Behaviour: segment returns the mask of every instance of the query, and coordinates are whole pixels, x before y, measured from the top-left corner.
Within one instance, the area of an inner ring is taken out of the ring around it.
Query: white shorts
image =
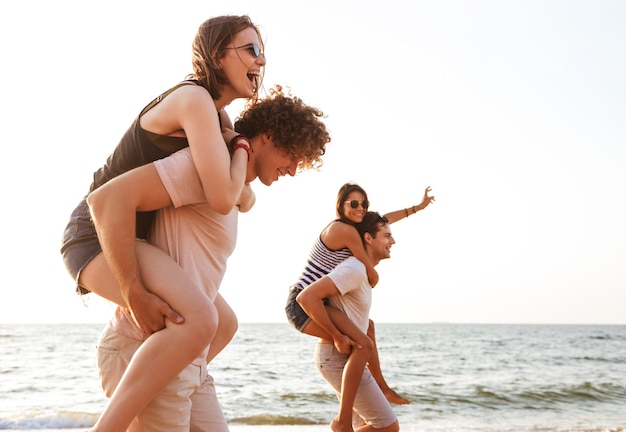
[[[355,415],[353,421],[355,428],[366,423],[374,428],[382,428],[387,427],[396,422],[397,418],[385,396],[368,369],[365,368],[356,396],[353,408]],[[340,395],[341,383],[344,366],[349,356],[339,353],[332,344],[317,343],[315,351],[315,362],[318,370],[322,376],[335,390],[339,398]]]
[[[199,366],[191,364],[169,383],[163,391],[145,407],[133,421],[128,430],[135,432],[199,432],[203,431],[228,432],[228,427],[216,395],[213,379],[207,372],[206,363]],[[136,350],[142,345],[141,341],[121,335],[107,325],[101,334],[97,349],[98,368],[103,388],[107,397],[112,395]]]

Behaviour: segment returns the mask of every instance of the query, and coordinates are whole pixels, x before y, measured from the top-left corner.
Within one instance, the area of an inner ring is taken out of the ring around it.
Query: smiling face
[[[248,167],[246,182],[250,182],[256,178],[265,185],[269,186],[281,177],[286,175],[293,176],[296,174],[299,163],[302,159],[294,159],[283,149],[276,147],[271,138],[267,135],[263,135],[253,143],[254,152],[252,154],[251,162]]]
[[[336,212],[337,218],[350,223],[360,223],[369,206],[369,202],[367,198],[367,194],[364,189],[357,184],[349,182],[341,186],[337,194],[336,207]],[[362,211],[358,210],[361,206]]]
[[[343,205],[343,214],[344,218],[354,223],[359,223],[362,221],[366,211],[367,211],[368,203],[366,197],[362,193],[357,191],[353,191],[346,196]]]
[[[390,223],[380,224],[375,238],[370,233],[365,234],[366,238],[368,253],[373,262],[377,262],[381,260],[390,258],[390,250],[395,241],[391,232]]]
[[[218,110],[223,108],[234,100],[240,98],[249,98],[254,101],[257,96],[263,70],[265,63],[264,48],[258,27],[251,20],[247,15],[224,15],[210,18],[201,24],[192,43],[192,65],[193,73],[189,75],[190,79],[198,80],[200,84],[208,90],[215,102]]]
[[[258,90],[266,61],[263,51],[263,46],[258,34],[254,28],[249,27],[237,33],[230,44],[222,51],[222,56],[220,59],[220,64],[231,88],[225,88],[223,98],[231,99],[252,97]]]

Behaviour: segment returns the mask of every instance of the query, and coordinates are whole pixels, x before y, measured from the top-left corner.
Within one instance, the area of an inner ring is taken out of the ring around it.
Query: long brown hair
[[[236,34],[248,28],[253,28],[261,38],[260,31],[247,15],[238,16],[232,15],[212,17],[201,24],[194,39],[192,46],[192,63],[193,73],[186,78],[198,80],[202,86],[208,90],[214,100],[221,97],[223,87],[229,84],[228,78],[219,66],[219,61],[225,48],[230,44]],[[254,93],[253,99],[257,98],[258,92]]]

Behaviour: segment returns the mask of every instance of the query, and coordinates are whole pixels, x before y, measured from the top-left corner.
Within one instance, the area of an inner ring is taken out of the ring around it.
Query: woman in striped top
[[[351,353],[344,371],[339,413],[337,418],[330,424],[334,432],[352,431],[352,408],[360,380],[349,377],[360,377],[366,364],[390,403],[407,404],[411,402],[400,396],[388,386],[383,377],[376,347],[374,325],[371,319],[367,335],[362,332],[340,311],[327,305],[328,315],[343,335],[340,339],[334,339],[307,315],[297,302],[296,297],[305,287],[326,275],[341,262],[350,256],[354,256],[365,265],[370,284],[373,288],[378,283],[378,275],[367,255],[356,227],[362,220],[369,207],[368,195],[363,188],[353,183],[346,183],[339,189],[336,206],[337,218],[324,229],[313,245],[304,270],[298,280],[290,289],[285,311],[289,321],[299,332],[326,339],[333,340],[337,350],[344,354]],[[435,198],[428,195],[431,189],[427,186],[421,204],[384,214],[390,224],[426,208]]]

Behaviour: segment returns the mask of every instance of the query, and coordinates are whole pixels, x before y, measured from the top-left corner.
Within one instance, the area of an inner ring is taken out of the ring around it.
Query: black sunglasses
[[[254,56],[256,58],[263,54],[264,57],[264,51],[260,48],[258,44],[254,43],[244,45],[235,47],[227,47],[223,49],[232,49],[236,50],[240,49],[244,49],[248,50],[250,54]]]
[[[365,211],[369,206],[369,201],[366,199],[362,201],[354,200],[345,201],[345,203],[349,203],[350,207],[354,209],[357,209],[360,204]]]

